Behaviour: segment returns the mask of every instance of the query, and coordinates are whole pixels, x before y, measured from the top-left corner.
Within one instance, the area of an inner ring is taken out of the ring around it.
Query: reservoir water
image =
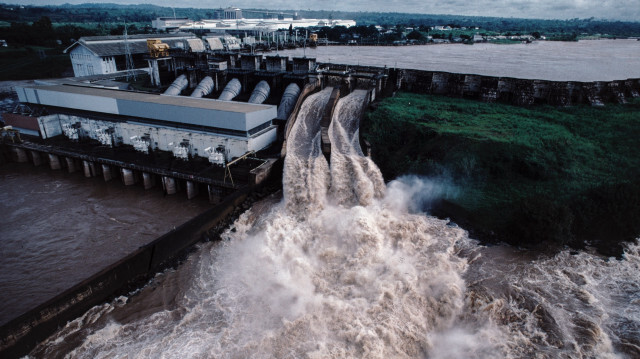
[[[326,89],[308,98],[301,107],[297,123],[293,127],[285,160],[282,198],[274,197],[247,210],[226,232],[221,243],[202,243],[181,267],[160,274],[140,292],[93,308],[42,343],[31,353],[31,357],[108,358],[527,358],[632,358],[640,356],[640,246],[628,246],[624,260],[611,260],[586,252],[575,254],[564,251],[554,255],[542,255],[502,246],[480,247],[462,228],[419,212],[420,204],[436,184],[425,178],[403,177],[385,185],[376,164],[363,155],[358,141],[357,120],[365,94],[358,90],[339,101],[329,132],[334,147],[330,165],[321,153],[319,120],[332,90]]]
[[[69,173],[26,164],[9,163],[0,166],[0,274],[0,325],[58,294],[109,265],[145,244],[205,210],[209,205],[206,199],[187,201],[185,196],[164,196],[160,189],[146,191],[140,187],[126,187],[116,179],[106,184],[102,178],[87,179],[80,173]]]
[[[318,62],[329,62],[341,64],[379,66],[485,75],[490,76],[561,81],[600,81],[623,80],[629,78],[640,78],[640,40],[584,40],[576,42],[539,41],[528,44],[516,44],[508,45],[485,43],[477,43],[473,45],[451,44],[422,45],[418,46],[320,46],[313,48],[278,51],[279,55],[315,57]]]

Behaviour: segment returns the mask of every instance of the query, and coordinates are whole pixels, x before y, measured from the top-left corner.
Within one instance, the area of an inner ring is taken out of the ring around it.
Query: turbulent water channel
[[[328,88],[306,99],[291,134],[285,163],[282,199],[273,198],[258,204],[241,216],[226,232],[221,243],[204,243],[177,269],[161,273],[140,292],[97,307],[66,326],[32,352],[31,357],[110,358],[478,358],[568,358],[591,357],[630,358],[640,356],[640,248],[635,245],[628,248],[624,260],[610,260],[586,253],[572,254],[566,251],[546,257],[504,246],[480,247],[463,229],[420,212],[420,204],[432,184],[425,178],[404,177],[385,185],[377,166],[363,154],[358,141],[358,121],[366,93],[359,90],[339,100],[329,132],[332,148],[330,166],[321,151],[320,117],[332,91]]]

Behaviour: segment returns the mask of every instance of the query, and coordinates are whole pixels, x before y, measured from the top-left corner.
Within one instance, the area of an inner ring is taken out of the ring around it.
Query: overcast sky
[[[66,3],[77,4],[91,2],[105,2],[123,4],[153,4],[163,6],[213,8],[232,6],[243,8],[298,9],[391,12],[401,12],[431,14],[474,15],[487,16],[555,19],[590,18],[640,21],[640,0],[475,0],[318,0],[314,1],[286,0],[254,1],[246,0],[227,1],[209,0],[114,0],[102,1],[80,0],[1,0],[5,3],[12,3],[36,5],[56,5]]]

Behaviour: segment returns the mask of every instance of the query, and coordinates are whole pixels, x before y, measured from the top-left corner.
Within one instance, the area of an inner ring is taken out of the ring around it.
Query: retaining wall
[[[555,81],[486,76],[481,75],[407,69],[323,63],[321,65],[326,67],[333,72],[344,72],[337,77],[356,76],[353,74],[384,74],[388,76],[388,80],[380,76],[385,82],[378,91],[388,95],[390,89],[419,93],[437,94],[458,97],[471,98],[489,102],[500,102],[523,106],[538,104],[546,104],[556,106],[568,106],[580,104],[602,105],[606,103],[626,103],[629,99],[640,97],[640,79],[636,78],[623,80],[590,82],[568,81]]]
[[[502,102],[525,106],[536,104],[546,104],[556,106],[568,106],[578,104],[602,105],[606,103],[625,103],[631,98],[640,97],[640,79],[632,79],[603,82],[552,81],[483,76],[479,75],[403,69],[392,69],[389,74],[395,78],[396,89],[412,92],[447,95],[458,97],[473,98],[488,102]]]

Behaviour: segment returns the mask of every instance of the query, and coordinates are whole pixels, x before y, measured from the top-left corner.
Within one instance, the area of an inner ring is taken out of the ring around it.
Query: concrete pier
[[[102,171],[105,182],[107,182],[113,179],[113,177],[110,166],[105,164],[102,164]]]
[[[194,198],[198,195],[199,191],[198,188],[198,184],[191,181],[186,181],[186,186],[187,198],[190,199]]]
[[[32,163],[33,161],[34,166],[40,166],[43,162],[42,158],[39,152],[37,151],[30,151],[31,153]]]
[[[122,180],[125,186],[130,186],[135,184],[135,175],[134,171],[129,169],[124,168],[120,168]]]
[[[59,170],[61,169],[61,165],[60,160],[58,156],[54,154],[48,154],[50,167],[53,170]]]
[[[95,163],[90,161],[89,164],[92,176],[97,176],[101,174],[100,170],[100,166],[96,165]]]
[[[74,159],[69,157],[65,157],[65,159],[69,173],[73,173],[77,171],[77,170]]]
[[[83,160],[83,169],[85,177],[90,178],[92,177],[92,173],[89,161]]]
[[[21,148],[14,147],[12,153],[13,151],[13,154],[15,161],[19,163],[23,163],[28,162],[28,158],[27,154],[25,150]]]
[[[231,170],[233,177],[233,181],[225,177],[223,168],[202,163],[196,168],[179,163],[165,161],[153,164],[145,163],[148,158],[140,159],[138,153],[124,149],[103,151],[100,156],[87,152],[79,143],[65,143],[64,149],[59,145],[46,145],[27,142],[19,144],[13,144],[9,146],[24,150],[27,155],[27,159],[44,155],[49,156],[48,161],[52,169],[68,168],[70,172],[81,172],[87,178],[98,176],[102,176],[106,182],[121,176],[124,185],[129,186],[142,182],[145,189],[153,188],[159,183],[166,194],[173,194],[185,190],[187,198],[192,199],[200,195],[200,190],[206,191],[211,203],[217,204],[225,197],[231,193],[246,186],[254,186],[260,184],[269,174],[274,161],[248,157],[235,164]],[[6,152],[15,158],[16,151],[10,148]],[[43,163],[47,158],[40,157]],[[117,156],[127,160],[121,161]],[[162,159],[161,154],[157,157]]]
[[[162,177],[163,188],[166,194],[171,195],[176,193],[177,191],[177,186],[176,181],[174,178],[166,176]]]
[[[155,185],[155,177],[154,175],[147,172],[143,172],[142,175],[143,179],[143,183],[145,190],[146,190],[153,188]]]

